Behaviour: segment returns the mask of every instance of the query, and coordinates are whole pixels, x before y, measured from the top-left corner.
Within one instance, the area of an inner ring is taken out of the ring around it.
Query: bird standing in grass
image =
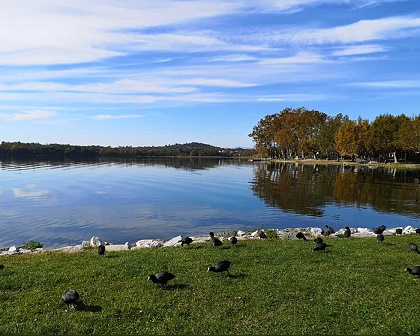
[[[406,268],[405,271],[406,271],[412,275],[416,278],[420,278],[420,266],[416,266],[412,268]]]
[[[162,288],[165,289],[168,281],[175,278],[175,275],[169,272],[161,272],[159,273],[150,275],[147,280],[150,281],[151,281],[156,284],[161,284]]]
[[[210,237],[210,241],[212,242],[213,246],[221,246],[222,244],[222,240],[221,242],[218,238],[214,237],[214,233],[212,232],[209,233]]]
[[[215,265],[208,268],[208,272],[224,272],[226,271],[229,277],[229,268],[231,264],[231,262],[227,260],[223,260],[225,261],[221,261],[216,264]]]
[[[409,246],[410,250],[415,252],[419,254],[420,252],[418,248],[417,244],[416,244],[412,242],[409,244]]]
[[[99,245],[97,249],[98,255],[102,256],[103,255],[104,255],[106,249],[104,245],[100,244],[102,245]]]
[[[236,245],[238,241],[238,239],[234,236],[233,236],[229,238],[231,245]]]
[[[384,235],[382,233],[378,233],[380,234],[377,234],[377,242],[382,243],[384,240]]]
[[[322,241],[324,240],[320,237],[318,237],[314,239],[314,241],[316,244],[324,242]]]
[[[70,289],[71,290],[66,290],[62,295],[62,300],[66,305],[67,303],[68,308],[74,308],[77,302],[80,298],[80,296],[78,292],[74,290]]]
[[[296,238],[305,240],[306,241],[307,239],[305,235],[301,232],[299,232],[296,234]]]
[[[385,231],[386,227],[387,226],[382,225],[378,227],[373,229],[373,232],[376,234],[381,234]]]
[[[313,252],[318,251],[325,251],[326,247],[330,246],[323,242],[319,243],[318,243],[316,247],[313,250]]]
[[[349,227],[347,226],[345,227],[344,236],[345,238],[349,238],[351,235],[351,231]]]
[[[182,248],[184,244],[185,244],[189,246],[193,241],[193,239],[189,237],[182,237],[181,241],[180,239],[181,245]]]

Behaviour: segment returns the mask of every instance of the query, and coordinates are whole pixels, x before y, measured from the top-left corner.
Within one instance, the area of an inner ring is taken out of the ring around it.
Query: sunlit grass
[[[417,334],[420,323],[418,294],[420,289],[420,281],[403,271],[407,267],[420,265],[420,255],[411,252],[408,247],[410,240],[420,244],[420,236],[388,236],[383,244],[377,243],[375,238],[325,239],[331,245],[326,251],[311,252],[315,244],[311,241],[285,240],[274,239],[241,241],[234,247],[226,245],[216,249],[209,244],[194,244],[190,246],[117,252],[108,252],[101,258],[94,250],[81,253],[52,253],[1,256],[0,261],[6,268],[0,272],[0,334],[41,334],[301,334]],[[67,306],[61,302],[61,295],[68,287],[80,292],[83,303],[76,309],[67,311]],[[166,270],[174,273],[176,278],[170,281],[165,291],[147,280],[148,275]],[[230,275],[208,272],[206,268],[224,259],[232,261]]]

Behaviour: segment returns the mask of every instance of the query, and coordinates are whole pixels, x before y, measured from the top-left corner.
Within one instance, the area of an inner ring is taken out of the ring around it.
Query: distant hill
[[[223,148],[202,143],[194,142],[182,144],[176,144],[161,146],[153,146],[137,147],[129,146],[109,147],[93,145],[85,146],[80,146],[65,144],[43,144],[35,143],[5,142],[0,143],[0,157],[29,159],[40,158],[60,159],[67,158],[97,158],[101,157],[114,158],[128,158],[174,156],[204,156],[227,157],[247,157],[255,155],[255,149],[231,148]]]

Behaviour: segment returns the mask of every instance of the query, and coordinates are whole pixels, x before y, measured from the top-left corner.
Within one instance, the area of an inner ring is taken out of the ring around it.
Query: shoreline
[[[56,252],[82,252],[99,246],[100,245],[105,245],[107,251],[120,251],[135,250],[145,248],[159,248],[181,246],[182,235],[178,235],[166,241],[159,239],[142,239],[133,243],[127,242],[123,244],[115,244],[102,241],[98,236],[94,236],[88,241],[84,241],[80,244],[63,246],[58,248],[37,248],[33,250],[26,249],[17,246],[13,246],[0,250],[0,256],[9,255],[17,255],[31,253]],[[318,237],[322,236],[322,229],[318,227],[307,227],[305,228],[267,229],[260,229],[246,232],[241,230],[237,231],[235,235],[238,240],[264,239],[258,236],[258,231],[262,231],[266,233],[269,239],[287,239],[300,240],[296,236],[297,232],[302,232],[308,240],[312,240]],[[384,236],[397,235],[396,231],[397,229],[401,229],[402,233],[398,235],[417,235],[416,229],[411,226],[404,227],[387,228],[383,233]],[[377,237],[373,229],[363,228],[351,228],[351,237],[359,238]],[[190,236],[193,240],[191,244],[210,242],[210,238],[207,234],[206,236]],[[329,239],[343,238],[345,229],[341,228],[325,238]],[[214,234],[225,243],[230,244],[229,239],[232,235],[228,235],[225,233]]]

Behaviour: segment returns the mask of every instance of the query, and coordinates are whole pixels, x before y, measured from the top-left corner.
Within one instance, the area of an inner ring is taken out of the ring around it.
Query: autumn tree
[[[359,116],[357,122],[352,120],[345,120],[338,130],[335,137],[335,142],[336,148],[340,156],[351,156],[353,160],[355,157],[359,157],[367,152],[366,143],[369,137],[369,120],[364,120]]]
[[[402,149],[400,148],[401,143],[398,136],[400,127],[406,122],[408,118],[404,114],[397,116],[393,116],[389,114],[378,115],[371,124],[371,130],[368,145],[370,152],[375,153],[382,153],[385,160],[389,153],[393,154],[395,164],[398,162],[397,157],[397,151]]]
[[[347,120],[348,120],[348,116],[343,116],[341,113],[334,117],[328,116],[323,124],[319,133],[317,137],[317,141],[316,146],[318,148],[319,154],[323,157],[329,157],[331,153],[335,153],[339,151],[337,151],[335,141],[335,137],[341,125]]]

